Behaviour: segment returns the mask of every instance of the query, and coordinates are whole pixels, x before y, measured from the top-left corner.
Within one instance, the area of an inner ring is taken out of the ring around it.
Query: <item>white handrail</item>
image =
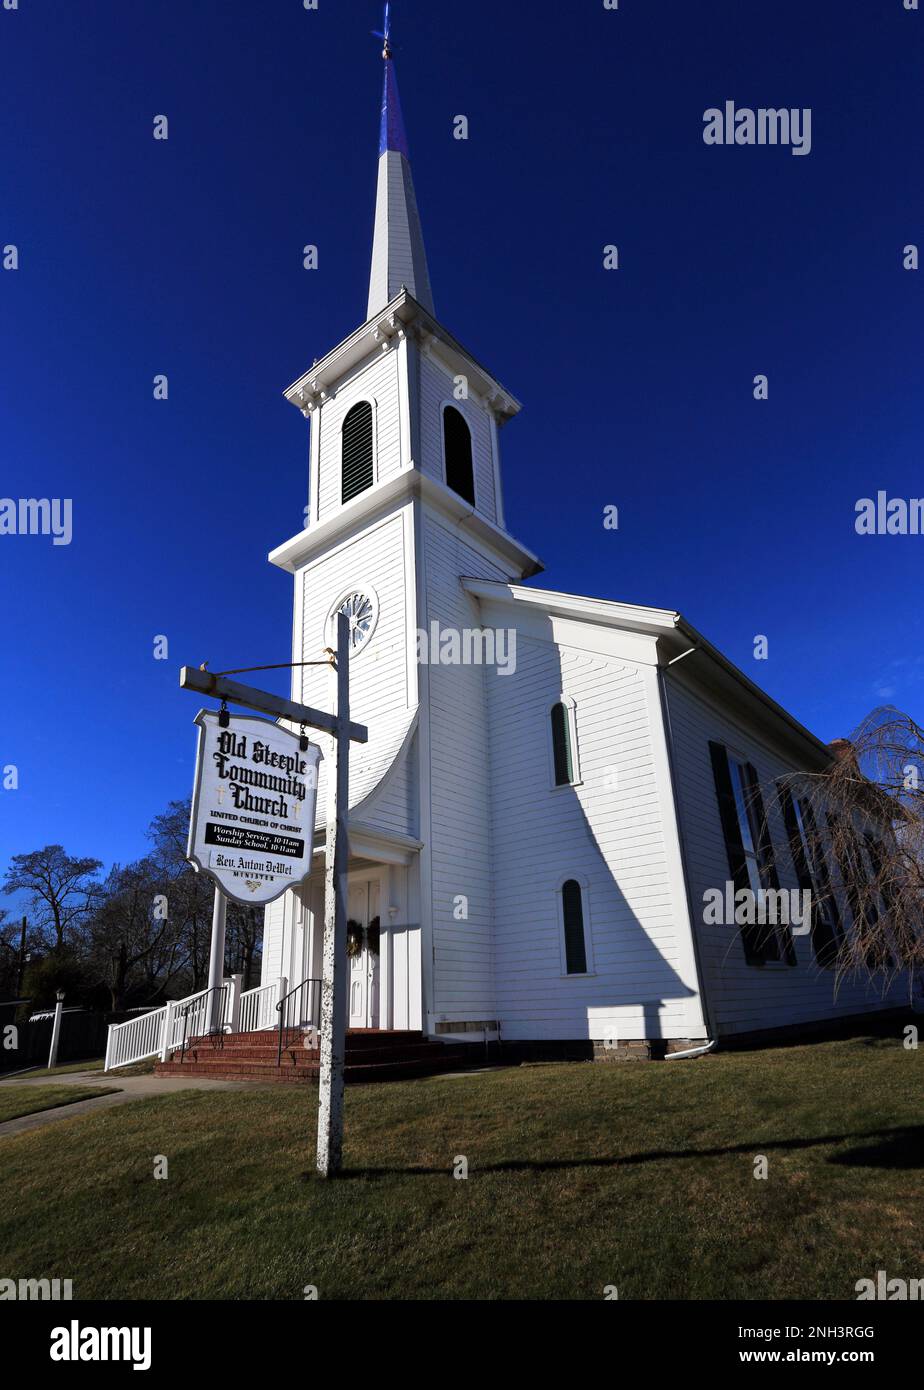
[[[264,1030],[274,1028],[278,1020],[276,1005],[278,998],[278,983],[274,982],[268,985],[260,986],[245,992],[241,996],[240,1031],[245,1032]]]
[[[175,1001],[130,1020],[109,1027],[104,1071],[133,1064],[160,1055],[165,1061],[171,1052],[182,1045],[185,1036],[187,1042],[194,1037],[208,1033],[209,990],[205,989],[179,1001]],[[224,989],[222,1026],[229,1027],[232,1004],[232,989]]]
[[[114,1068],[129,1065],[156,1055],[161,1051],[164,1025],[169,1008],[165,1006],[125,1022],[109,1026],[104,1070],[108,1071]]]

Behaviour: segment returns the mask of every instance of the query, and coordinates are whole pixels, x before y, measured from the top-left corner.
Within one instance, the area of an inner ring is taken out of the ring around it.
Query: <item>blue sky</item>
[[[501,435],[508,527],[546,562],[545,586],[677,609],[823,739],[845,734],[882,699],[923,714],[922,536],[858,537],[852,523],[858,497],[923,495],[921,371],[924,274],[901,269],[902,246],[924,242],[924,16],[893,0],[659,1],[623,0],[615,13],[596,0],[447,4],[395,0],[393,22],[400,85],[439,318],[525,405]],[[0,10],[0,244],[19,247],[20,270],[0,272],[2,495],[73,498],[74,541],[0,536],[2,608],[0,765],[18,766],[20,789],[0,792],[0,858],[50,842],[123,863],[143,851],[149,819],[192,785],[196,699],[177,690],[178,666],[208,659],[213,669],[289,660],[292,580],[265,562],[267,551],[300,529],[307,492],[307,427],[281,390],[363,320],[371,245],[381,74],[376,0],[322,1],[310,12],[297,0],[21,0],[18,11]],[[812,108],[812,151],[704,145],[703,111],[724,104]],[[302,269],[301,247],[318,244],[320,269]],[[603,270],[603,246],[619,245],[620,270]],[[169,375],[169,401],[152,400],[155,374]],[[453,117],[469,116],[470,140],[453,140]],[[769,400],[752,399],[755,374],[769,376]],[[769,637],[769,661],[753,660],[754,635]],[[169,141],[151,138],[156,114],[169,117]],[[601,524],[608,504],[619,506],[619,531]],[[157,635],[169,637],[169,660],[153,659]]]

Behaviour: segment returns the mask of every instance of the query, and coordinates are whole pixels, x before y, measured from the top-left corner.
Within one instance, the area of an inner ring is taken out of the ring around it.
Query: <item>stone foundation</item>
[[[593,1041],[593,1061],[606,1063],[614,1062],[662,1060],[668,1054],[690,1050],[705,1045],[706,1039],[653,1039],[655,1040]]]

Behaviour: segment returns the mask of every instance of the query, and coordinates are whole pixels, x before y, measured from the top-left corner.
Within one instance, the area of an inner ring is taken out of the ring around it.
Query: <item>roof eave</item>
[[[668,669],[678,657],[692,658],[694,650],[702,653],[749,695],[785,723],[801,744],[807,746],[821,765],[830,765],[833,756],[830,748],[742,672],[677,611],[623,604],[610,600],[598,599],[477,579],[463,579],[463,585],[468,592],[492,601],[531,605],[559,615],[586,622],[629,629],[658,639],[658,662],[662,669]]]

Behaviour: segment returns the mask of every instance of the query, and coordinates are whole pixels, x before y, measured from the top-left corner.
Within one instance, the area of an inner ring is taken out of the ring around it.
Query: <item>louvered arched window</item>
[[[574,711],[573,702],[567,701],[564,697],[552,706],[550,714],[553,770],[553,786],[572,785],[579,781],[574,740]]]
[[[373,412],[370,401],[362,401],[351,407],[344,420],[342,430],[342,492],[341,499],[344,504],[373,485],[374,479]]]
[[[464,417],[456,407],[447,405],[443,412],[444,447],[446,478],[447,485],[471,505],[475,505],[472,440],[471,433]]]
[[[561,905],[564,946],[565,974],[586,974],[588,970],[583,898],[581,884],[576,879],[568,879],[561,886]]]

